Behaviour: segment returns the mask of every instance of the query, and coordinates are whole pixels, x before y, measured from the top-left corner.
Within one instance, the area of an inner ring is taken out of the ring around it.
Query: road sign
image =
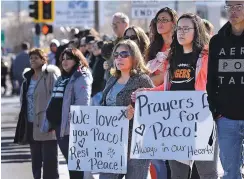
[[[171,2],[167,1],[167,2],[155,0],[149,1],[151,0],[135,0],[133,1],[132,2],[131,11],[132,15],[132,19],[150,19],[154,18],[157,12],[164,7],[174,8],[174,2]]]
[[[55,16],[54,25],[60,27],[60,26],[79,27],[85,26],[88,27],[94,27],[94,20],[95,22],[94,13],[94,1],[75,1],[69,0],[67,1],[55,1]]]

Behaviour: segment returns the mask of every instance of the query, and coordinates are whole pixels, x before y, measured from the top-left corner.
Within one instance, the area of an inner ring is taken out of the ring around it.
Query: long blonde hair
[[[130,40],[122,40],[116,45],[113,51],[113,55],[115,53],[118,47],[123,46],[127,48],[128,49],[132,59],[132,64],[133,62],[132,68],[130,74],[131,76],[137,74],[149,74],[149,71],[146,66],[144,62],[144,60],[140,50],[138,46],[134,41]],[[121,75],[121,71],[117,69],[115,63],[114,64],[114,68],[112,68],[110,72],[112,76],[120,77]],[[115,60],[113,56],[112,55],[113,60]]]

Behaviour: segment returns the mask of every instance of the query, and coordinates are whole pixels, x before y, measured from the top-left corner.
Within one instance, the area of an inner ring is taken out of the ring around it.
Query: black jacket
[[[22,144],[26,144],[31,142],[32,140],[32,132],[33,132],[30,125],[28,124],[27,115],[27,101],[26,97],[31,78],[34,73],[34,70],[30,70],[24,74],[24,77],[27,79],[23,82],[22,87],[22,91],[23,97],[21,101],[21,107],[20,112],[18,117],[18,121],[15,134],[14,143]]]
[[[105,83],[104,76],[105,71],[103,67],[103,62],[104,64],[105,60],[102,56],[97,56],[94,63],[92,70],[93,81],[92,88],[92,95],[91,95],[92,97],[98,93],[99,92],[103,91],[104,87],[105,87]]]
[[[210,109],[213,114],[214,119],[219,115],[235,120],[244,120],[244,31],[241,36],[236,36],[232,34],[231,24],[228,21],[223,27],[210,41],[209,50],[208,76],[207,85],[208,98]]]

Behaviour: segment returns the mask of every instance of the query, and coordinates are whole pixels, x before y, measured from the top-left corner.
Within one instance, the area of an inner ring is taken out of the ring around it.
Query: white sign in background
[[[58,27],[62,26],[77,27],[87,27],[91,28],[94,27],[95,22],[94,15],[94,1],[82,1],[80,0],[76,1],[72,0],[68,0],[66,1],[55,1],[55,16],[53,24]]]
[[[155,17],[156,13],[161,9],[165,7],[174,8],[174,2],[170,1],[165,1],[151,0],[153,1],[145,0],[133,0],[131,6],[131,15],[132,19],[150,19],[150,20]]]
[[[209,139],[212,133],[214,123],[210,112],[207,100],[207,94],[201,91],[183,92],[169,92],[142,92],[137,95],[134,122],[130,157],[136,159],[156,159],[179,160],[205,160],[209,161],[213,160],[214,150],[214,141],[212,146],[208,145]]]
[[[68,166],[69,170],[84,171],[88,171],[110,173],[121,173],[125,174],[127,171],[127,161],[128,135],[129,121],[125,118],[126,112],[125,114],[126,107],[86,106],[71,106],[70,112],[71,116],[70,127],[69,153],[69,157]]]

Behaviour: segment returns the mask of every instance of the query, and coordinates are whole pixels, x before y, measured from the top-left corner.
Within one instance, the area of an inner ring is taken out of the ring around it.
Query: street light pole
[[[95,28],[99,33],[99,1],[97,0],[94,1],[95,11],[94,13],[95,17]]]

